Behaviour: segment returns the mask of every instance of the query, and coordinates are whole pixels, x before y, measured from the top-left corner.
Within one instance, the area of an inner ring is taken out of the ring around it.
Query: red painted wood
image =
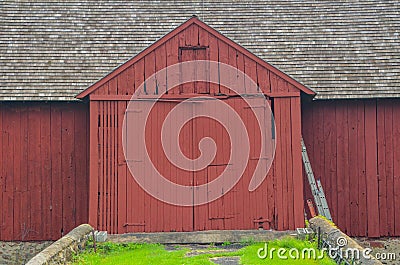
[[[13,221],[14,223],[13,214],[13,191],[14,187],[13,180],[13,157],[9,155],[9,151],[13,150],[12,139],[13,132],[12,119],[11,115],[7,115],[3,112],[3,129],[2,133],[3,163],[3,168],[2,172],[3,178],[3,188],[2,192],[3,198],[3,206],[2,210],[3,214],[2,237],[6,240],[12,240],[13,236],[13,228],[14,230]],[[12,112],[12,109],[8,106],[4,106],[4,110],[8,112]]]
[[[117,213],[118,220],[117,229],[117,233],[125,233],[127,228],[123,225],[127,222],[127,188],[128,190],[127,183],[127,174],[126,170],[127,170],[125,158],[123,151],[122,133],[124,116],[126,108],[126,102],[117,102],[117,129],[116,133],[117,139],[117,168],[118,188],[118,192],[116,197],[118,201],[117,208]]]
[[[180,62],[184,62],[191,61],[196,59],[195,57],[196,50],[188,49],[180,49],[180,55],[179,53],[180,61]],[[195,92],[195,83],[193,82],[188,82],[190,83],[185,83],[181,85],[180,86],[180,94],[194,94]],[[188,73],[188,76],[189,80],[195,80],[196,76],[196,72],[194,68],[192,68],[190,73]]]
[[[394,146],[393,139],[393,122],[397,122],[393,118],[393,104],[396,104],[396,100],[384,101],[379,107],[384,108],[385,118],[384,122],[385,124],[385,175],[387,179],[386,185],[387,193],[387,229],[388,235],[394,235],[395,229],[395,216],[394,212],[396,208],[396,205],[394,199],[395,189],[394,191],[393,166],[394,161],[393,156],[393,150]]]
[[[367,202],[368,210],[367,208],[368,224],[368,236],[373,237],[379,237],[379,216],[378,193],[377,164],[377,148],[376,144],[370,144],[377,142],[376,133],[376,118],[376,104],[374,103],[372,104],[367,104],[365,108],[365,129],[367,133],[365,138],[366,152],[366,163],[367,197]]]
[[[14,235],[13,232],[13,221],[14,223],[13,214],[13,192],[9,191],[4,191],[2,195],[3,197],[3,206],[4,208],[2,209],[3,213],[3,223],[2,234],[3,240],[8,241],[12,240]]]
[[[155,52],[150,52],[144,59],[144,68],[145,80],[146,80],[152,76],[155,72],[156,67],[155,62],[156,64],[155,57]],[[156,88],[154,82],[150,81],[146,81],[146,90],[147,94],[152,95],[156,94]]]
[[[279,89],[278,84],[278,78],[275,74],[270,72],[269,76],[270,80],[269,80],[271,88],[271,93],[275,93],[284,94],[282,91],[282,89]]]
[[[378,190],[379,212],[379,235],[388,235],[387,208],[387,183],[385,164],[386,159],[385,154],[386,141],[385,140],[385,107],[380,105],[381,101],[378,101],[377,108],[377,155],[378,177]]]
[[[42,204],[41,200],[36,199],[42,197],[41,184],[41,178],[40,151],[40,108],[31,107],[29,110],[28,119],[28,139],[29,143],[28,166],[29,185],[32,192],[29,199],[31,203],[31,217],[32,237],[34,239],[38,239],[40,234],[42,233],[42,228],[43,224],[42,219],[43,217],[41,213],[42,211]]]
[[[365,158],[366,154],[365,135],[369,132],[365,130],[365,104],[363,101],[358,107],[357,113],[358,121],[358,135],[357,139],[358,147],[358,166],[359,170],[358,171],[359,187],[358,191],[359,197],[359,220],[367,220],[367,195],[366,184],[367,186],[366,179],[366,162]],[[367,236],[367,222],[359,222],[359,230],[358,234],[361,236]]]
[[[156,49],[154,53],[155,53],[155,70],[157,74],[156,77],[157,83],[159,84],[157,93],[155,94],[162,94],[166,92],[167,76],[167,72],[165,72],[159,73],[159,71],[167,67],[167,56],[166,45],[162,45]]]
[[[280,120],[281,128],[281,142],[283,154],[282,157],[282,166],[281,164],[282,172],[283,194],[283,229],[288,230],[291,224],[290,223],[291,214],[289,213],[293,211],[293,197],[292,184],[293,178],[292,180],[291,162],[291,147],[290,140],[285,136],[290,135],[290,119],[284,119]],[[281,103],[281,111],[283,117],[290,117],[290,99],[282,98],[283,99],[278,99]]]
[[[63,205],[62,203],[63,211],[63,231],[66,235],[66,233],[74,228],[76,224],[76,209],[75,198],[76,194],[75,189],[75,181],[74,177],[76,164],[76,158],[74,154],[74,141],[75,137],[74,130],[74,112],[69,109],[62,113],[62,131],[61,135],[62,147],[62,151],[61,168],[63,177],[61,182],[63,186],[62,192],[63,200]]]
[[[284,79],[283,79],[278,76],[276,78],[277,86],[277,90],[282,93],[288,92],[288,86]]]
[[[291,141],[292,148],[293,174],[293,181],[294,203],[293,207],[294,213],[294,224],[293,228],[304,227],[304,218],[301,217],[304,212],[304,194],[302,174],[302,170],[301,145],[300,146],[301,138],[301,111],[300,98],[291,98],[291,118],[292,122],[291,133],[292,138]]]
[[[342,129],[348,133],[344,133],[344,156],[345,158],[344,163],[345,163],[343,172],[345,173],[343,174],[344,180],[344,200],[345,202],[344,207],[342,207],[344,211],[345,221],[344,221],[346,229],[343,230],[347,233],[347,228],[351,226],[350,211],[350,181],[351,175],[350,177],[349,170],[351,165],[349,163],[350,158],[349,155],[349,127],[348,116],[351,116],[351,114],[348,114],[348,102],[346,102],[345,107],[344,117],[343,118],[344,122],[344,126]]]
[[[135,70],[133,68],[133,66],[131,66],[125,70],[119,75],[115,78],[113,79],[116,79],[117,86],[116,89],[118,91],[116,91],[118,95],[127,95],[132,93],[134,91],[129,91],[128,77],[130,76],[133,80],[134,75],[134,71],[133,73],[131,72]]]
[[[21,201],[20,186],[21,188],[21,179],[22,177],[20,171],[20,140],[18,132],[20,131],[20,113],[18,108],[12,106],[10,109],[9,115],[11,119],[11,123],[12,125],[9,137],[11,142],[11,147],[10,151],[14,154],[11,158],[13,163],[9,166],[12,172],[13,186],[12,188],[13,192],[13,210],[12,214],[13,216],[13,220],[20,220],[22,214],[20,211],[22,203],[26,203]],[[12,237],[18,237],[21,233],[21,229],[18,222],[14,222],[12,231],[13,231]]]
[[[275,201],[276,227],[279,231],[284,229],[284,208],[285,206],[283,200],[284,195],[283,192],[283,182],[284,174],[282,171],[282,164],[284,163],[283,158],[284,151],[281,139],[283,138],[282,131],[282,119],[285,119],[282,116],[283,112],[281,111],[283,107],[282,108],[282,103],[279,99],[274,101],[274,112],[276,128],[276,144],[277,142],[276,148],[274,169],[276,182],[275,191],[276,197]]]
[[[156,137],[162,133],[157,135],[156,131],[155,131],[150,128],[156,128],[159,121],[163,119],[163,116],[161,119],[160,111],[155,111],[153,115],[150,115],[152,119],[148,120],[149,130],[150,135],[151,133],[151,138],[150,143],[151,145],[149,154],[152,159],[154,165],[158,166],[159,164],[158,154],[160,153],[160,147],[162,146],[161,142],[160,137]],[[151,216],[150,220],[146,219],[150,222],[151,227],[158,231],[162,231],[162,222],[158,221],[162,219],[163,203],[161,203],[155,198],[151,197]],[[157,110],[162,108],[162,103],[158,103]]]
[[[51,158],[52,156],[51,165],[51,179],[52,177],[51,186],[51,218],[52,234],[51,239],[57,239],[61,236],[63,227],[62,220],[63,212],[62,203],[63,205],[62,188],[63,187],[61,184],[64,176],[61,171],[62,144],[61,137],[62,113],[62,109],[52,105],[50,113],[51,133]],[[27,128],[25,134],[27,137]],[[28,140],[26,137],[26,142]],[[79,177],[83,177],[82,175]]]
[[[130,66],[126,71],[126,80],[127,84],[126,85],[126,89],[125,94],[128,95],[132,95],[135,91],[135,70],[134,66]],[[122,90],[121,92],[123,92]]]
[[[347,166],[346,162],[348,158],[346,142],[346,136],[348,132],[345,129],[347,118],[347,106],[345,102],[341,102],[338,106],[336,110],[337,142],[337,150],[336,148],[337,156],[336,180],[337,188],[337,201],[338,205],[337,210],[337,219],[336,224],[342,229],[346,229],[346,217],[345,208],[348,203],[345,199],[345,188],[346,184],[345,181],[348,176],[346,173]]]
[[[51,234],[51,226],[47,224],[51,224],[51,196],[48,196],[52,193],[51,186],[51,151],[50,132],[51,128],[50,119],[50,105],[45,105],[40,108],[41,113],[40,124],[41,122],[40,131],[40,159],[42,164],[41,169],[41,190],[43,195],[42,200],[42,211],[43,219],[42,217],[43,226],[42,235],[46,238],[50,238]],[[78,215],[82,213],[79,211]],[[85,189],[85,186],[81,187]],[[85,140],[84,144],[87,142]]]
[[[179,41],[178,36],[176,36],[172,38],[167,42],[165,43],[167,55],[167,66],[170,66],[178,63],[179,61],[178,55],[179,49]],[[173,88],[169,86],[167,81],[167,86],[168,94],[179,94],[179,88]]]
[[[88,221],[93,227],[97,227],[98,223],[98,204],[99,180],[98,182],[99,166],[98,133],[99,111],[98,107],[99,103],[91,101],[89,107],[89,137],[90,149],[89,154],[90,158],[89,163],[89,206]]]
[[[134,80],[135,84],[135,92],[141,86],[143,85],[145,79],[144,78],[144,59],[143,59],[139,61],[134,65],[134,72],[135,76]]]
[[[233,67],[236,68],[237,68],[237,50],[233,48],[230,46],[228,46],[228,64]],[[236,87],[236,84],[238,76],[236,75],[230,77],[230,82],[228,83],[232,86]],[[232,91],[229,91],[229,94],[236,94]]]
[[[349,197],[350,221],[350,224],[346,223],[347,231],[348,235],[357,235],[358,229],[359,218],[358,209],[358,192],[353,192],[354,187],[359,187],[357,156],[358,158],[357,135],[357,115],[358,102],[354,104],[348,104],[348,120],[349,128],[348,126],[349,144],[349,188],[350,192]]]
[[[109,94],[109,80],[102,85],[95,91],[94,92],[93,94],[96,95],[100,95]]]
[[[320,179],[323,175],[324,169],[324,162],[323,158],[324,148],[324,143],[325,135],[323,123],[316,121],[320,119],[324,121],[324,111],[319,112],[314,112],[313,116],[314,132],[314,138],[310,141],[314,142],[314,153],[313,160],[311,160],[313,170],[314,174],[316,180]],[[336,211],[335,205],[337,205],[337,196],[333,198],[332,207],[333,209],[332,214],[335,215]],[[336,186],[336,182],[337,180],[336,175],[332,180],[332,184]],[[336,148],[335,151],[336,153]]]
[[[254,93],[258,92],[257,81],[257,64],[252,60],[248,57],[246,56],[244,57],[245,69],[245,74],[250,77],[250,78],[252,81],[251,83],[250,80],[246,80],[245,84],[244,84],[246,91],[246,93]]]
[[[185,28],[185,33],[184,38],[185,36],[185,41],[184,46],[197,46],[199,41],[198,40],[199,27],[195,24],[191,24],[186,30]]]
[[[198,45],[201,46],[208,46],[209,44],[209,35],[208,37],[209,33],[207,31],[200,27],[199,27],[198,31],[199,33],[198,41],[199,41]]]
[[[219,60],[219,55],[218,40],[214,35],[210,34],[208,35],[209,47],[209,60],[211,61],[218,62]],[[209,88],[210,86],[210,94],[219,94],[219,85],[214,83],[210,83]],[[210,75],[216,77],[219,73],[210,72]],[[211,76],[211,79],[215,80],[218,78],[212,78]]]
[[[228,44],[222,41],[218,40],[218,49],[219,59],[218,61],[225,64],[229,64],[229,48]],[[229,89],[223,86],[220,86],[220,93],[224,94],[228,94],[230,93]],[[233,66],[235,66],[234,64]]]
[[[263,93],[271,93],[271,88],[270,79],[270,75],[269,77],[270,72],[266,69],[261,66],[262,65],[257,64],[257,77],[258,83],[260,88]]]
[[[244,55],[240,53],[237,53],[237,69],[242,72],[244,73],[245,71],[244,59]],[[245,93],[245,84],[244,75],[243,78],[240,74],[237,80],[237,84],[240,86],[237,89],[237,94]]]
[[[83,104],[47,103],[14,103],[1,103],[0,127],[2,132],[0,137],[1,147],[0,153],[2,157],[0,167],[1,177],[0,186],[2,193],[0,202],[2,209],[0,217],[0,240],[47,240],[60,238],[63,224],[63,215],[72,214],[76,211],[63,208],[63,191],[68,189],[75,190],[75,185],[69,186],[62,185],[63,176],[61,170],[61,160],[63,147],[61,138],[62,122],[62,113],[66,111],[66,107],[71,109],[70,111],[81,113],[86,111]],[[69,174],[74,184],[76,179],[85,177],[86,173],[77,169]],[[84,150],[73,156],[84,162],[86,158]],[[82,207],[87,204],[84,193],[80,196]],[[82,149],[87,146],[86,138],[82,139]],[[86,212],[80,220],[87,222]],[[86,131],[86,124],[82,124],[82,131]],[[75,146],[70,142],[68,146]],[[72,226],[76,225],[73,219]],[[84,116],[80,114],[79,119]]]
[[[106,224],[107,230],[112,231],[112,190],[114,183],[113,184],[112,171],[113,162],[112,159],[112,138],[113,136],[111,130],[111,106],[112,102],[106,102],[105,111],[106,111],[105,115],[106,119],[105,123],[106,127],[105,129],[106,139],[106,148],[105,152],[106,160],[106,172],[105,176],[106,188],[105,192],[106,192],[105,196],[106,202],[105,208],[106,214]]]
[[[400,153],[399,149],[400,143],[399,138],[400,140],[400,108],[397,101],[397,104],[393,104],[393,143],[395,148],[393,150],[393,176],[394,198],[394,206],[398,205],[394,209],[394,218],[395,222],[394,227],[394,235],[400,235],[400,211],[398,206],[400,201],[400,196],[398,191],[400,190]]]
[[[320,105],[322,109],[317,112],[321,112],[324,122],[323,135],[324,133],[324,145],[318,151],[314,150],[315,155],[321,156],[321,151],[327,154],[319,160],[323,163],[324,167],[322,170],[320,177],[324,190],[328,191],[332,189],[337,186],[336,165],[337,167],[337,127],[335,122],[336,120],[336,109],[335,104],[332,104],[332,102],[321,102]],[[330,208],[332,217],[334,221],[336,221],[337,211],[337,193],[326,193],[326,197],[328,205]],[[320,122],[318,119],[312,121],[316,124]],[[312,143],[313,139],[309,139],[309,143]],[[312,164],[313,168],[314,167],[319,165]],[[314,149],[310,149],[311,152]],[[303,120],[306,118],[305,116]]]
[[[114,113],[114,106],[115,102],[110,102],[109,109],[109,127],[108,131],[109,135],[109,144],[108,151],[110,175],[109,177],[110,181],[109,200],[110,200],[109,205],[110,203],[110,226],[112,233],[115,233],[116,224],[115,223],[115,189],[117,185],[115,177],[115,152],[114,152],[116,144],[115,143],[115,137],[116,133],[114,131],[114,126],[115,128],[114,122],[115,118]]]
[[[321,177],[326,193],[327,200],[336,223],[341,223],[341,228],[352,235],[361,236],[396,236],[395,225],[396,205],[399,201],[396,197],[395,170],[397,145],[395,124],[399,118],[393,115],[399,100],[359,100],[357,101],[336,101],[314,102],[303,106],[303,132],[306,142],[311,142],[313,148],[308,148],[312,166],[318,171],[322,163],[324,167],[324,172]],[[338,194],[339,189],[335,177],[339,178],[339,172],[345,172],[346,178],[342,180],[344,190],[342,194],[345,199],[340,204],[334,204],[332,199]],[[305,120],[310,114],[313,118],[312,122]],[[347,145],[346,149],[340,146],[343,142]],[[323,131],[318,130],[318,126],[323,126]],[[313,137],[305,136],[311,132]],[[372,215],[375,221],[370,221]],[[342,157],[348,157],[345,161]],[[323,139],[320,144],[319,138]]]

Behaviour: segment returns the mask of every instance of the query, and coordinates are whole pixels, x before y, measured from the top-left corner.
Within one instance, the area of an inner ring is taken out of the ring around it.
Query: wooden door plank
[[[384,103],[384,114],[385,118],[384,122],[385,126],[385,140],[386,144],[385,149],[385,173],[387,180],[386,184],[387,186],[387,231],[389,236],[394,236],[395,232],[395,216],[394,212],[396,207],[394,200],[394,195],[396,191],[394,189],[394,180],[393,169],[394,155],[393,134],[393,105],[396,101],[391,100]]]
[[[28,124],[29,122],[29,153],[28,157],[29,169],[29,187],[30,191],[31,213],[31,221],[30,228],[33,232],[31,233],[29,238],[32,240],[39,239],[39,237],[42,233],[42,228],[43,224],[42,219],[42,205],[41,201],[42,197],[41,186],[41,176],[40,153],[40,114],[40,108],[36,106],[31,106],[29,109]]]
[[[76,159],[74,155],[74,112],[69,109],[65,109],[62,113],[62,132],[61,137],[62,145],[62,149],[61,170],[63,190],[62,189],[63,203],[63,229],[64,235],[76,227],[76,212],[75,198],[76,194],[74,177],[75,171],[75,165]]]
[[[121,234],[126,232],[126,226],[123,225],[127,223],[127,188],[128,190],[127,183],[127,172],[125,156],[123,150],[124,149],[122,136],[123,134],[123,125],[124,117],[126,109],[126,101],[119,101],[117,104],[117,147],[118,152],[117,157],[118,169],[117,167],[118,181],[118,192],[117,196],[118,200],[117,210],[118,218],[118,227],[117,232]]]
[[[63,214],[62,209],[62,185],[61,162],[62,153],[61,136],[62,127],[61,118],[61,111],[60,107],[53,104],[51,108],[51,133],[51,155],[52,159],[51,162],[51,171],[52,176],[51,189],[51,205],[52,211],[51,215],[52,239],[57,240],[61,236],[63,227],[62,222],[62,218]]]
[[[276,129],[276,143],[275,166],[274,170],[275,174],[276,183],[275,192],[276,196],[275,213],[275,218],[278,231],[284,229],[284,217],[283,208],[287,206],[283,202],[283,174],[282,169],[283,159],[282,157],[284,153],[281,140],[282,138],[282,113],[281,109],[282,109],[281,99],[274,99],[274,110]]]
[[[291,108],[291,112],[292,128],[291,133],[292,139],[291,139],[293,159],[293,188],[294,196],[293,194],[294,202],[294,228],[303,227],[304,225],[304,198],[302,173],[301,148],[300,141],[301,143],[301,105],[300,98],[290,98]]]
[[[208,37],[209,41],[209,57],[210,61],[215,62],[219,62],[219,53],[218,40],[214,35],[210,34],[209,35]],[[219,94],[220,92],[219,88],[219,84],[214,83],[210,83],[210,94]],[[219,73],[214,71],[210,71],[210,80],[219,80]]]
[[[42,238],[49,238],[51,231],[51,210],[52,212],[51,203],[51,157],[50,130],[51,132],[50,123],[50,104],[46,104],[41,106],[40,135],[40,140],[41,144],[40,147],[41,171],[41,179],[42,201],[42,213],[43,231]]]
[[[265,68],[258,64],[257,65],[257,78],[260,90],[263,93],[271,93],[270,74],[270,72]]]
[[[376,129],[376,101],[370,101],[366,103],[365,110],[365,131],[366,133],[365,137],[366,153],[365,161],[366,165],[367,195],[367,202],[368,232],[368,236],[373,237],[379,237],[379,217],[378,194],[377,164],[377,149],[376,144],[377,140]]]
[[[368,216],[367,215],[367,195],[366,184],[367,186],[366,179],[366,165],[365,158],[366,154],[365,129],[365,104],[364,102],[358,106],[357,121],[358,119],[358,135],[357,140],[358,152],[359,184],[359,220],[367,220]],[[363,221],[359,223],[359,230],[358,234],[361,236],[367,236],[367,222]]]
[[[398,191],[400,190],[400,147],[399,149],[400,143],[400,108],[398,103],[393,104],[393,142],[394,150],[393,157],[394,157],[393,164],[393,173],[394,201],[394,205],[399,205],[400,201],[400,195]],[[400,235],[400,212],[399,207],[394,207],[394,218],[395,222],[394,233],[395,237]]]
[[[379,214],[379,235],[388,235],[387,206],[387,191],[386,193],[387,185],[387,179],[385,167],[386,156],[385,158],[386,150],[386,144],[385,121],[385,110],[384,106],[380,100],[377,101],[377,156],[378,178],[378,192]]]
[[[98,209],[99,203],[98,198],[99,198],[98,194],[99,190],[98,188],[99,182],[98,180],[99,178],[99,130],[98,125],[99,120],[98,104],[100,103],[91,101],[89,104],[89,142],[90,146],[89,155],[89,200],[88,210],[89,212],[88,221],[94,228],[98,229]]]
[[[350,218],[351,222],[349,227],[347,229],[349,235],[357,235],[359,221],[358,208],[358,188],[359,184],[358,173],[358,163],[357,159],[358,155],[357,138],[357,115],[358,101],[353,104],[348,104],[348,112],[349,134],[349,178],[350,202],[349,200],[350,208]]]
[[[337,215],[337,219],[336,223],[340,229],[345,230],[346,226],[346,216],[345,205],[348,203],[345,199],[346,193],[345,195],[346,178],[348,177],[346,173],[348,155],[347,153],[346,138],[347,132],[344,128],[346,127],[347,118],[346,105],[343,101],[337,105],[336,112],[337,139],[337,177],[337,194],[338,202]]]
[[[320,175],[323,187],[326,192],[325,193],[328,205],[334,222],[336,222],[338,214],[337,209],[337,195],[336,191],[337,187],[337,139],[336,112],[336,102],[323,102],[313,111],[318,112],[322,112],[323,121],[317,120],[313,121],[314,125],[318,123],[323,122],[324,126],[323,131],[324,138],[323,152],[324,156],[320,161],[325,165],[323,169],[322,174]],[[318,156],[322,153],[317,152],[314,155]],[[313,164],[313,167],[318,165]],[[312,139],[308,140],[312,142]]]

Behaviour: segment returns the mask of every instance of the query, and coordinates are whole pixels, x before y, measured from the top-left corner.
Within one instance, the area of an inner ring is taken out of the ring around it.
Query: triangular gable
[[[192,25],[195,24],[210,34],[234,48],[239,52],[251,59],[271,72],[278,76],[292,85],[296,88],[305,93],[311,95],[315,95],[316,92],[305,86],[257,56],[211,27],[200,20],[195,16],[194,16],[182,24],[145,49],[141,52],[99,80],[77,95],[76,98],[80,99],[84,98],[99,88],[107,82],[134,64],[178,34]]]

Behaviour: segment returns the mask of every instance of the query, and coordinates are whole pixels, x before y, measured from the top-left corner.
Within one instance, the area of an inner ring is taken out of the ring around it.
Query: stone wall
[[[93,229],[90,225],[86,224],[82,224],[74,229],[66,235],[57,241],[52,244],[34,257],[26,265],[37,265],[60,264],[64,264],[71,259],[73,253],[77,253],[84,249],[86,243],[92,233]]]
[[[337,249],[341,248],[345,252],[352,249],[357,250],[362,253],[364,249],[354,240],[348,236],[344,233],[331,222],[326,219],[325,217],[321,217],[317,216],[309,220],[310,226],[314,231],[318,231],[319,228],[322,235],[323,234],[328,235],[327,241],[329,241],[330,245]],[[369,255],[366,258],[364,255],[360,255],[359,259],[355,259],[356,262],[360,262],[360,264],[367,265],[382,265],[382,263],[374,258],[373,256]],[[338,245],[342,242],[343,244]]]
[[[53,241],[35,241],[31,242],[9,241],[0,241],[0,265],[17,265],[24,264],[37,254],[47,247],[53,243]]]

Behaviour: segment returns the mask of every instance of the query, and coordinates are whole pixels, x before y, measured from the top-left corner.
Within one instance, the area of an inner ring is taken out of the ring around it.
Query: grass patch
[[[157,244],[137,244],[133,243],[123,244],[116,244],[107,242],[98,244],[96,253],[89,247],[86,251],[75,257],[72,264],[77,265],[117,264],[160,265],[168,265],[183,264],[187,265],[196,264],[212,264],[209,259],[215,257],[239,256],[241,264],[286,264],[335,265],[333,261],[326,257],[320,260],[314,259],[294,259],[289,257],[288,252],[286,252],[287,260],[279,259],[275,250],[271,260],[270,256],[264,259],[260,259],[257,255],[257,251],[265,246],[265,243],[252,243],[242,248],[236,251],[228,252],[214,252],[202,254],[196,256],[186,257],[185,254],[190,251],[188,248],[179,248],[168,252],[163,245]],[[301,251],[305,248],[311,248],[316,249],[315,243],[306,241],[302,241],[292,238],[285,238],[280,240],[276,240],[268,242],[268,249],[274,248],[297,249],[301,255]],[[317,255],[321,252],[315,250]]]

